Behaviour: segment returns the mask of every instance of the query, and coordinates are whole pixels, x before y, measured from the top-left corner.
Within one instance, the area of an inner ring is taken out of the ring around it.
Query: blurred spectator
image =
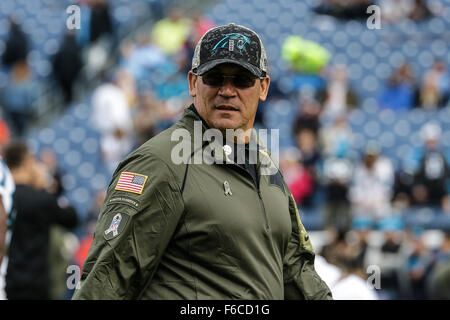
[[[66,298],[68,289],[67,286],[67,268],[71,263],[73,254],[78,246],[78,237],[72,232],[68,231],[65,227],[58,225],[52,225],[50,229],[49,261],[50,289],[50,299],[55,300],[61,300]]]
[[[320,149],[318,143],[318,138],[316,134],[310,129],[306,128],[298,131],[296,138],[297,144],[302,154],[302,156],[305,166],[309,169],[314,169],[316,165],[317,165],[321,158],[321,154]]]
[[[443,62],[438,60],[433,64],[432,68],[425,73],[419,95],[419,103],[422,108],[435,108],[445,106],[448,100],[450,92],[450,78],[445,66]]]
[[[116,64],[117,54],[116,46],[117,47],[115,35],[110,16],[108,0],[78,0],[82,3],[80,7],[81,11],[81,29],[76,31],[78,45],[82,48],[87,48],[82,52],[84,63],[84,70],[83,75],[89,81],[105,70],[109,69]]]
[[[157,132],[157,123],[161,121],[162,114],[165,107],[163,102],[156,100],[153,95],[149,92],[145,92],[140,95],[139,100],[138,107],[135,114],[133,118],[134,123],[134,127],[137,134],[137,139],[136,144],[139,146],[154,136]]]
[[[136,105],[138,101],[136,85],[135,80],[132,74],[123,69],[119,69],[116,73],[116,76],[115,80],[118,87],[122,90],[125,95],[126,100],[129,107],[132,108],[136,107]]]
[[[196,10],[190,15],[191,19],[192,26],[183,48],[180,52],[177,58],[180,69],[181,72],[186,73],[190,70],[191,66],[191,62],[194,54],[195,47],[197,43],[206,31],[214,27],[215,23],[209,19],[205,18],[201,12]]]
[[[360,219],[357,218],[352,220],[352,230],[349,230],[346,234],[347,245],[350,247],[348,252],[350,255],[352,263],[357,267],[362,268],[367,265],[369,249],[369,244],[370,242],[369,237],[373,229],[372,230],[373,225],[370,219]]]
[[[364,216],[376,220],[389,214],[391,209],[390,201],[391,199],[394,180],[394,173],[393,166],[390,160],[380,155],[379,149],[376,145],[369,143],[365,151],[361,162],[356,166],[349,194],[353,212],[355,216]]]
[[[95,226],[97,222],[99,215],[101,209],[104,203],[106,195],[106,190],[98,190],[95,194],[90,205],[87,215],[85,228],[84,229],[87,235],[88,234],[93,235],[94,233]]]
[[[412,203],[412,198],[411,200],[412,192],[412,188],[414,180],[414,177],[412,173],[403,169],[396,171],[395,173],[392,202],[393,207],[397,208],[402,209],[408,208]]]
[[[425,20],[433,15],[432,11],[429,8],[426,0],[382,0],[379,4],[382,10],[382,18],[384,22],[398,22],[403,20],[410,19],[417,22]]]
[[[211,20],[205,17],[201,11],[195,10],[191,15],[192,24],[192,28],[189,40],[190,43],[196,44],[204,34],[206,31],[214,27],[215,23]]]
[[[332,119],[358,106],[358,99],[355,92],[350,86],[348,79],[348,73],[346,65],[336,65],[330,69],[330,75],[328,76],[327,85],[323,93],[319,93],[322,97],[321,101],[323,105],[322,116]]]
[[[329,227],[332,226],[341,230],[349,230],[351,222],[351,210],[349,198],[349,191],[353,168],[353,163],[348,157],[352,148],[353,140],[353,134],[348,124],[345,114],[344,113],[337,116],[334,120],[331,126],[325,126],[320,133],[320,138],[324,153],[326,157],[323,166],[323,172],[321,182],[324,188],[326,201],[325,208],[325,226]]]
[[[404,287],[400,284],[404,280],[403,276],[400,272],[402,265],[406,259],[404,246],[403,244],[405,240],[404,233],[404,226],[401,217],[394,216],[390,216],[379,221],[378,226],[379,230],[383,233],[383,239],[376,258],[372,258],[371,263],[380,267],[381,271],[381,278],[380,280],[382,284],[381,290],[382,296],[386,299],[399,299],[403,297],[403,293]]]
[[[338,255],[340,251],[339,249],[346,240],[345,239],[347,232],[343,230],[341,230],[334,228],[330,228],[326,230],[326,234],[328,239],[325,245],[323,245],[321,249],[320,254],[327,262],[333,265],[337,266],[338,262]]]
[[[0,118],[0,150],[4,150],[3,149],[10,141],[11,137],[11,133],[7,123],[6,123],[4,119]]]
[[[288,186],[299,177],[299,161],[301,161],[301,152],[295,147],[291,147],[281,151],[280,162],[280,167],[282,171],[284,180]]]
[[[90,3],[91,10],[90,15],[90,43],[96,42],[96,41],[104,36],[109,36],[113,34],[113,28],[109,10],[109,5],[107,0],[91,0]]]
[[[255,120],[254,124],[255,128],[270,128],[266,123],[266,118],[267,110],[272,109],[274,105],[276,105],[279,103],[291,103],[286,99],[286,95],[280,89],[278,80],[272,79],[270,85],[267,98],[264,102],[260,102],[255,116]]]
[[[379,300],[378,296],[374,288],[370,288],[367,283],[367,276],[361,266],[355,265],[351,260],[346,263],[346,271],[336,283],[330,288],[333,294],[333,300]]]
[[[381,108],[389,108],[395,110],[407,110],[411,109],[414,105],[415,101],[415,92],[416,90],[413,76],[411,68],[408,64],[403,64],[396,69],[388,80],[386,87],[383,90],[379,99],[379,104]]]
[[[367,245],[367,232],[365,229],[361,234],[352,239],[351,234],[340,231],[335,233],[335,237],[332,242],[322,248],[322,254],[328,263],[337,267],[332,269],[328,266],[325,270],[319,263],[319,275],[326,270],[331,270],[333,274],[324,278],[328,280],[328,284],[335,300],[377,300],[378,296],[374,289],[369,287],[367,283],[367,275],[364,269],[364,261]]]
[[[90,247],[92,243],[94,236],[95,227],[98,219],[98,216],[105,200],[106,192],[105,190],[99,190],[95,195],[92,202],[88,212],[86,221],[83,229],[84,233],[81,237],[78,248],[74,254],[73,258],[76,264],[82,269],[87,255]]]
[[[385,23],[386,22],[391,23],[403,20],[407,18],[408,14],[412,9],[412,4],[411,0],[380,0],[379,4],[381,8],[381,17]]]
[[[35,103],[39,95],[39,86],[32,74],[30,67],[26,61],[14,63],[11,71],[10,78],[1,93],[1,101],[3,105],[6,118],[14,135],[19,137],[23,137],[28,129],[35,112]]]
[[[429,205],[442,208],[448,210],[449,204],[447,186],[450,170],[448,162],[440,145],[441,130],[439,125],[435,123],[429,122],[422,127],[421,131],[421,135],[424,146],[419,161],[419,165],[414,175],[414,181],[412,191],[414,203],[421,205]]]
[[[27,37],[18,23],[12,16],[9,20],[10,29],[8,39],[6,40],[5,49],[2,56],[2,62],[5,66],[10,67],[18,63],[26,61],[29,48],[28,39]]]
[[[348,194],[353,170],[353,165],[350,160],[339,154],[339,155],[329,157],[325,159],[323,166],[323,173],[321,181],[324,188],[325,196],[325,228],[333,227],[341,231],[346,231],[350,229],[352,219],[350,202]]]
[[[171,56],[179,52],[188,38],[191,28],[191,21],[187,18],[183,17],[184,13],[180,8],[175,7],[171,9],[167,18],[162,19],[155,23],[152,33],[152,42],[160,48],[167,55]]]
[[[332,227],[328,228],[327,230],[330,240],[322,247],[321,254],[328,262],[338,266],[343,267],[341,264],[342,255],[345,254],[346,248],[347,246],[351,246],[352,259],[357,263],[363,266],[366,262],[368,246],[368,236],[372,230],[373,224],[371,220],[361,217],[357,217],[352,220],[352,230],[345,230]]]
[[[51,298],[57,300],[65,298],[67,287],[66,283],[67,277],[67,267],[70,263],[73,252],[77,246],[78,240],[74,233],[68,231],[63,227],[59,225],[53,225],[50,227],[49,264],[51,287]],[[64,199],[64,190],[62,180],[62,172],[58,165],[55,152],[51,149],[46,147],[41,150],[39,154],[39,159],[44,168],[46,175],[44,189],[56,197]]]
[[[293,127],[295,136],[303,129],[308,129],[312,131],[315,135],[319,135],[320,123],[319,118],[321,110],[321,106],[316,100],[312,99],[302,99],[300,105],[300,111],[298,115],[295,120]]]
[[[431,299],[450,300],[450,231],[448,228],[445,232],[444,239],[440,248],[436,256],[436,261],[434,265],[433,270],[430,275],[428,288],[429,298]]]
[[[290,69],[297,73],[308,75],[318,75],[330,61],[331,55],[327,49],[315,41],[308,40],[296,35],[292,35],[287,37],[283,43],[281,50],[281,55],[283,59],[288,65]]]
[[[9,257],[6,279],[6,291],[8,299],[51,299],[50,258],[49,254],[50,246],[50,227],[56,223],[67,228],[74,228],[77,223],[77,215],[74,209],[67,204],[62,198],[58,198],[44,190],[47,174],[45,167],[38,163],[26,145],[20,142],[16,142],[9,145],[5,151],[5,160],[12,173],[16,186],[16,191],[14,195],[14,214],[12,218],[12,235],[8,253]]]
[[[129,152],[133,145],[133,124],[129,102],[124,91],[119,85],[121,75],[125,73],[116,72],[116,74],[108,81],[98,87],[92,94],[92,107],[93,111],[91,121],[93,127],[97,129],[101,134],[100,143],[101,151],[103,160],[106,165],[109,172],[113,172],[125,154]]]
[[[432,13],[430,9],[428,8],[426,0],[414,0],[414,3],[411,10],[409,12],[408,16],[411,20],[416,21],[422,21],[431,17]]]
[[[284,151],[283,152],[280,159],[280,165],[282,169],[286,184],[287,184],[297,204],[302,206],[306,199],[311,196],[314,189],[314,183],[313,179],[308,171],[304,167],[302,162],[302,158],[301,154],[297,148],[291,148]]]
[[[318,254],[316,254],[315,258],[314,267],[317,273],[328,286],[332,292],[333,294],[333,290],[331,290],[335,283],[339,281],[339,280],[342,276],[342,270],[338,267],[335,265],[330,263],[322,256]]]
[[[330,125],[323,128],[320,132],[320,136],[319,136],[321,144],[322,145],[324,154],[328,156],[339,157],[347,157],[353,148],[353,144],[354,136],[351,128],[348,123],[347,117],[345,113],[342,113],[337,116]]]
[[[318,169],[321,159],[321,153],[319,148],[317,135],[312,130],[308,128],[304,128],[299,130],[296,134],[296,139],[297,145],[301,153],[302,157],[302,162],[304,167],[308,172],[313,181],[312,183],[314,187],[312,195],[303,199],[303,207],[312,207],[314,199],[314,194],[317,189]]]
[[[46,190],[51,193],[57,196],[63,196],[64,191],[62,180],[63,173],[57,162],[56,153],[50,148],[47,147],[42,149],[39,155],[40,160],[46,167],[47,171],[49,175],[48,179],[48,183],[46,186]]]
[[[124,41],[121,45],[121,61],[120,63],[122,68],[130,72],[137,81],[147,78],[152,75],[152,69],[161,65],[167,63],[167,59],[161,50],[150,41],[150,36],[144,33],[139,33],[137,37],[137,42],[136,44],[129,41]]]
[[[320,5],[313,10],[318,14],[324,14],[333,16],[340,19],[363,19],[368,17],[368,14],[366,12],[367,7],[375,3],[371,0],[323,0]]]
[[[65,36],[58,52],[54,55],[52,60],[53,72],[55,78],[59,84],[63,92],[63,95],[66,106],[73,100],[73,86],[83,66],[83,63],[81,55],[81,49],[76,42],[75,33],[68,31]]]
[[[86,219],[83,224],[82,228],[82,232],[79,238],[80,239],[71,257],[71,261],[72,261],[82,269],[89,250],[94,238],[94,234],[95,228],[101,208],[104,202],[106,194],[106,190],[98,190],[95,194],[90,205],[87,215]],[[71,298],[75,290],[69,290],[67,293],[67,298]]]
[[[427,248],[422,237],[423,229],[417,228],[409,234],[409,243],[411,247],[410,252],[405,262],[405,267],[408,273],[409,291],[406,298],[413,299],[427,299],[427,284],[432,265],[433,259],[431,252]]]

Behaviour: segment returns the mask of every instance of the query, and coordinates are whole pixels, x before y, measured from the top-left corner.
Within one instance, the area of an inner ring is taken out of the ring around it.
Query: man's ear
[[[270,84],[270,78],[271,77],[267,76],[262,80],[260,80],[260,84],[261,88],[259,98],[260,101],[265,101],[267,97],[268,91]]]
[[[197,89],[196,84],[197,77],[191,70],[190,72],[189,70],[188,75],[189,93],[191,97],[196,97],[196,93]]]

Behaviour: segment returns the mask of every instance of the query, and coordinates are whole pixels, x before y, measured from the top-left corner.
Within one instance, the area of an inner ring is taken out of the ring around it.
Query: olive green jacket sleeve
[[[98,219],[93,241],[84,265],[79,288],[75,291],[73,299],[138,299],[145,288],[150,283],[164,251],[175,230],[184,209],[180,191],[173,173],[163,161],[152,155],[134,155],[121,163],[115,173],[108,189],[106,198]],[[117,183],[122,172],[128,172],[138,174],[142,177],[146,177],[141,194],[117,189]],[[114,218],[118,224],[114,225]]]
[[[314,264],[315,253],[307,233],[300,219],[295,201],[291,194],[289,197],[289,209],[291,217],[292,227],[292,232],[285,257],[284,262],[284,291],[285,299],[294,299],[317,300],[332,299],[332,295],[330,290],[326,284],[315,271]]]

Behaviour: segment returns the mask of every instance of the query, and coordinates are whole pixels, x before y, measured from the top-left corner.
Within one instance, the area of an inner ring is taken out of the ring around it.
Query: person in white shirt
[[[112,173],[123,158],[133,147],[133,121],[132,119],[129,100],[125,90],[120,85],[120,79],[125,73],[118,72],[114,75],[114,79],[99,86],[93,93],[91,102],[92,106],[92,116],[91,120],[92,126],[98,130],[101,135],[100,142],[100,146],[103,159],[109,171]]]
[[[363,158],[362,163],[357,166],[354,173],[353,180],[349,193],[349,197],[352,205],[353,215],[357,217],[361,216],[375,220],[382,218],[389,214],[391,210],[390,200],[392,196],[394,179],[394,169],[390,160],[381,156],[378,148],[374,145],[369,145],[365,151]]]
[[[363,267],[354,247],[348,243],[345,237],[340,237],[331,243],[326,251],[322,251],[323,255],[316,255],[314,267],[319,276],[323,279],[330,289],[335,300],[378,300],[379,297],[373,285],[366,280],[367,276],[364,272]]]
[[[334,300],[378,300],[378,297],[376,293],[375,289],[370,288],[366,281],[358,275],[352,274],[348,274],[340,278],[330,289],[332,292]]]

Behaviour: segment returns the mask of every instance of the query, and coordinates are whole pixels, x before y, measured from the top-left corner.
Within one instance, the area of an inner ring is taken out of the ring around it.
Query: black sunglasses
[[[204,84],[209,86],[218,87],[224,84],[226,78],[231,78],[233,85],[237,88],[248,88],[254,86],[257,77],[250,74],[240,73],[233,75],[227,75],[217,72],[208,72],[201,76]]]

